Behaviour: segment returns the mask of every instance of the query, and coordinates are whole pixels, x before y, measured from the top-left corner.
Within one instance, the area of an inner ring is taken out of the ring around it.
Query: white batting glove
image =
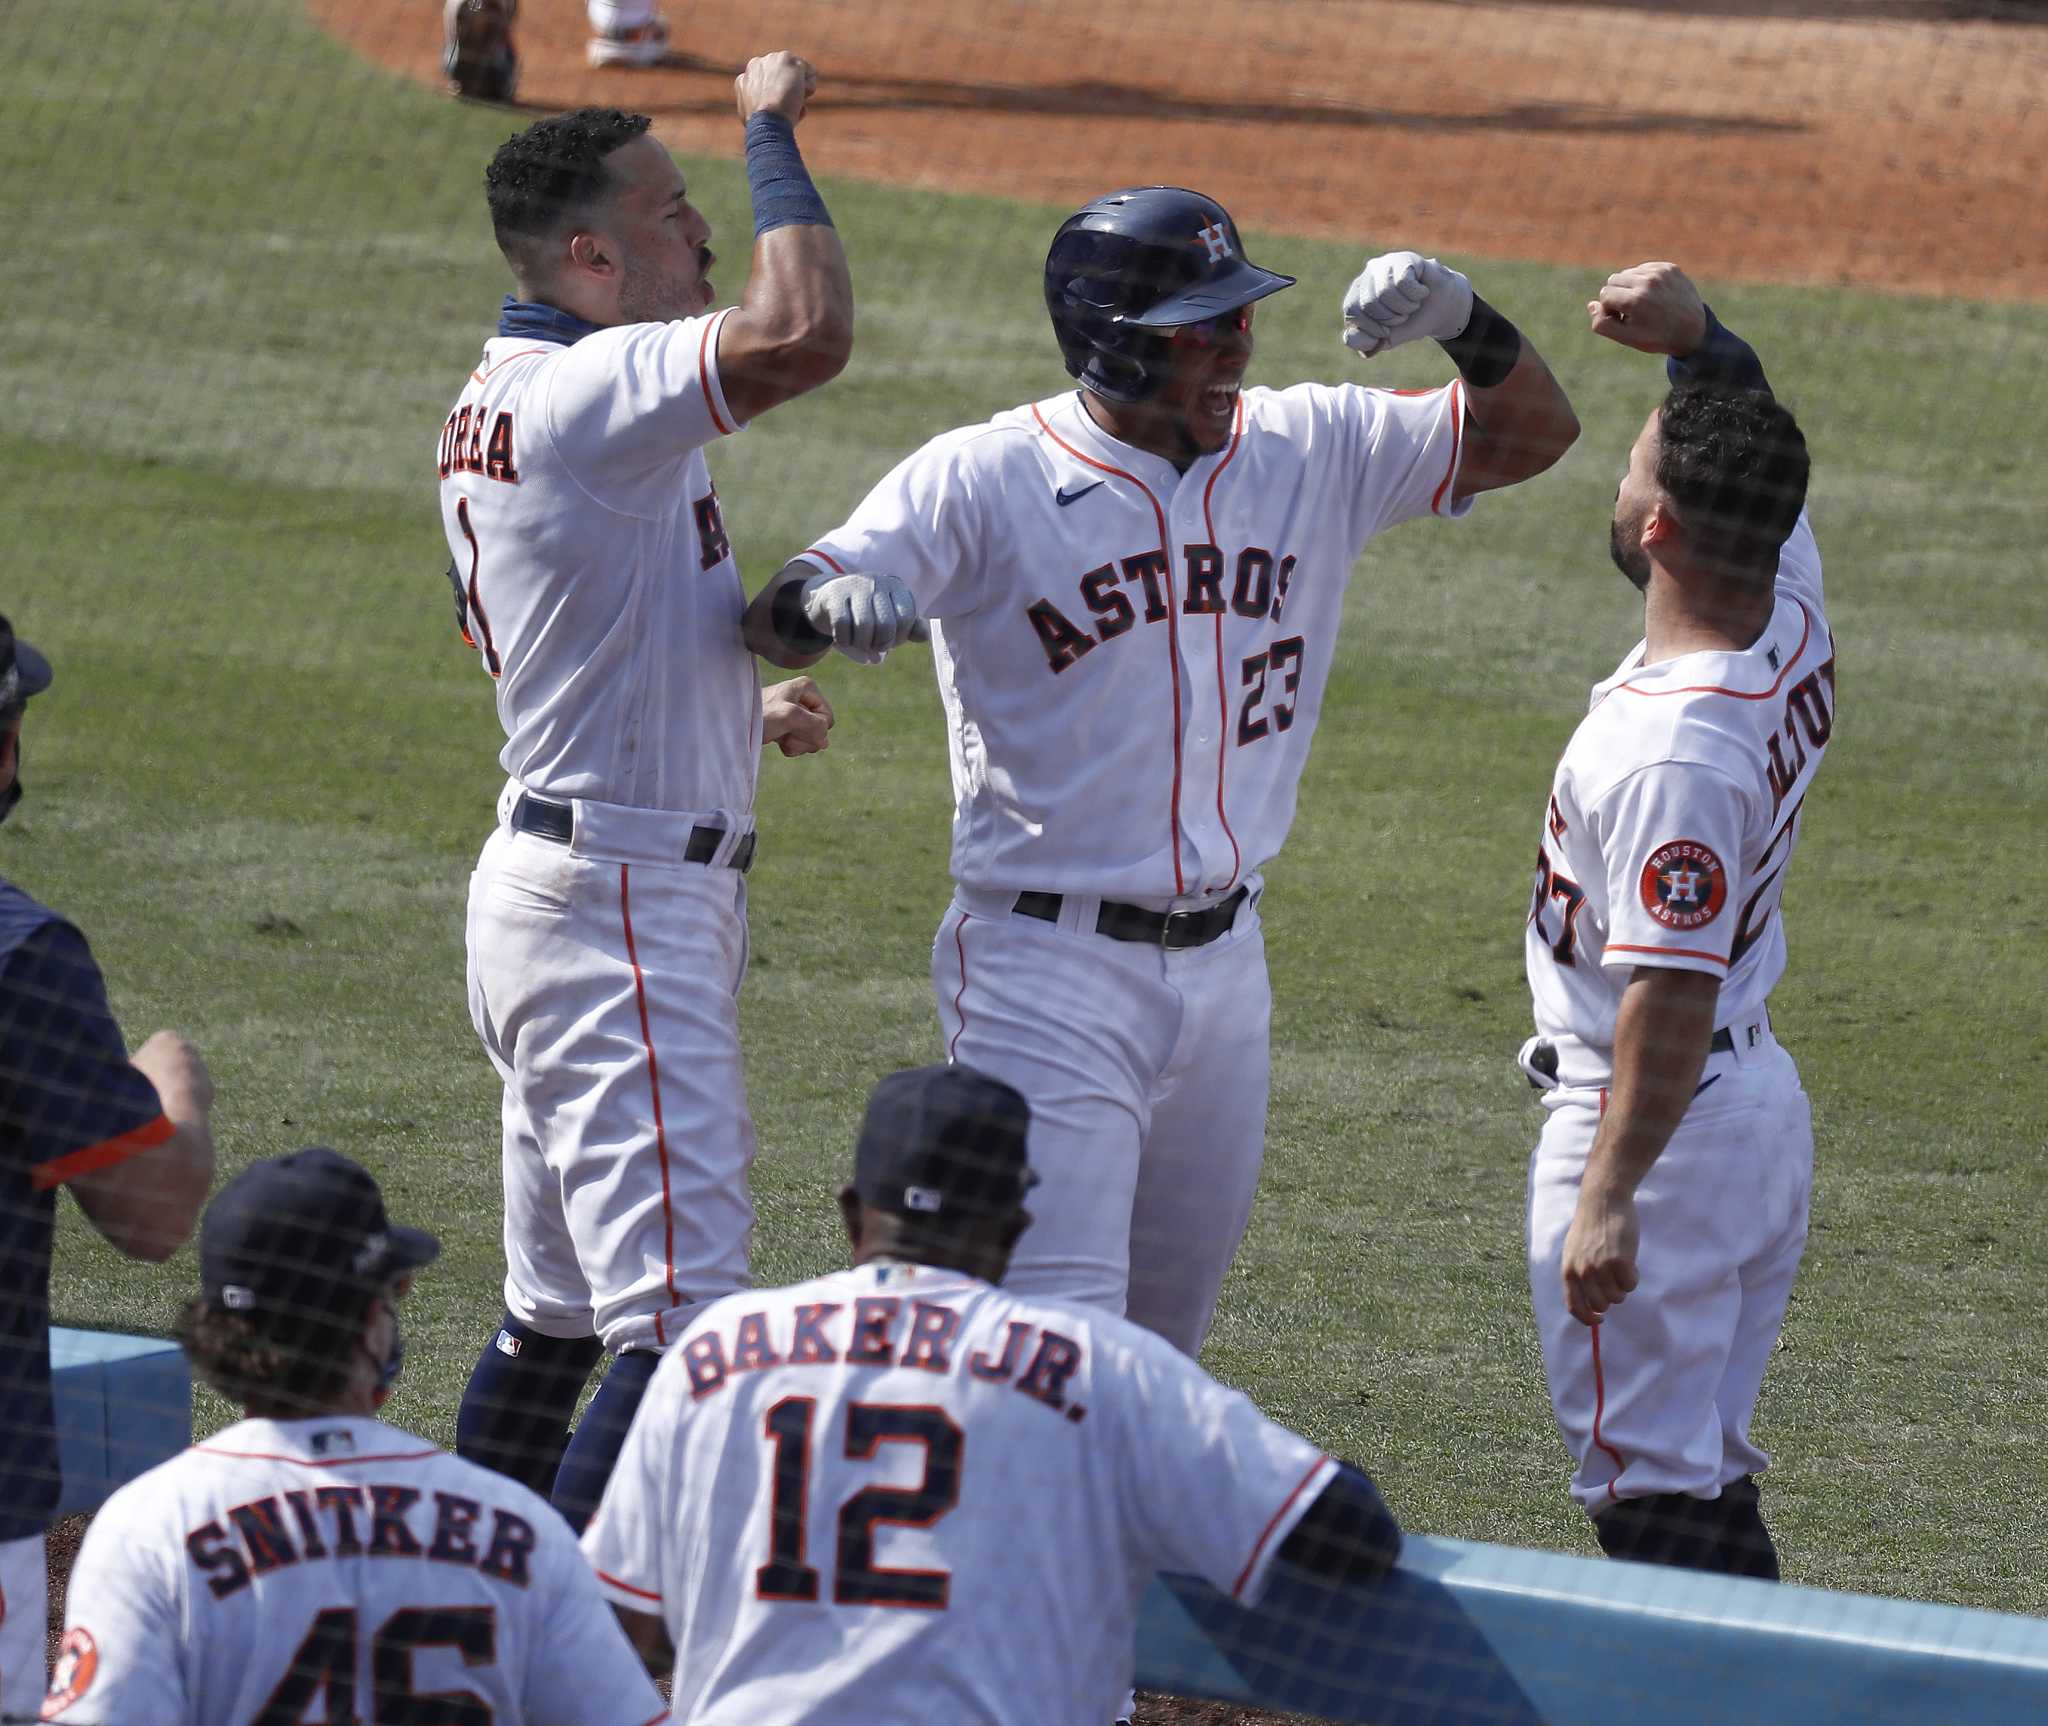
[[[906,642],[928,640],[928,626],[919,616],[915,597],[908,585],[893,575],[855,572],[837,575],[817,575],[806,580],[800,590],[801,613],[816,630],[831,637],[834,648],[861,664],[879,664],[889,650]]]
[[[1463,332],[1471,318],[1473,294],[1469,280],[1459,272],[1412,251],[1398,251],[1373,258],[1347,289],[1342,302],[1344,344],[1368,359],[1413,339],[1449,339]]]

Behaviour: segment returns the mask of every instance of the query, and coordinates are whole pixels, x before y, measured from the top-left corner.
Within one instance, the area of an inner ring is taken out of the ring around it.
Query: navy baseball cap
[[[1036,1179],[1026,1160],[1029,1108],[1022,1094],[1006,1083],[971,1068],[942,1063],[891,1073],[874,1086],[855,1151],[854,1187],[861,1200],[873,1208],[907,1217],[945,1220],[1007,1216],[1017,1211]]]
[[[332,1310],[436,1259],[440,1242],[428,1232],[390,1223],[378,1185],[367,1170],[334,1150],[319,1145],[254,1163],[232,1179],[209,1203],[200,1227],[201,1294],[209,1306],[230,1311],[303,1316]]]
[[[0,712],[10,709],[29,696],[43,692],[50,687],[53,674],[48,660],[31,645],[17,638],[10,623],[4,616],[0,616]]]

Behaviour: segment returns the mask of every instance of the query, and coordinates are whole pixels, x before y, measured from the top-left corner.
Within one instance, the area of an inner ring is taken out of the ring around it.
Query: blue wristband
[[[831,218],[806,169],[797,146],[792,123],[780,114],[763,111],[752,114],[745,126],[745,152],[757,238],[777,228],[794,225],[833,226]]]
[[[1667,375],[1673,386],[1693,382],[1714,383],[1769,393],[1771,389],[1755,350],[1744,340],[1724,327],[1707,306],[1705,335],[1699,346],[1686,356],[1667,358]]]

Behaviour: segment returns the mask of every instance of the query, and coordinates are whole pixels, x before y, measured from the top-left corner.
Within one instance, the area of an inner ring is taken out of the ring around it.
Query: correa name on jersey
[[[949,1306],[891,1296],[863,1296],[850,1301],[801,1304],[789,1312],[748,1311],[720,1324],[701,1326],[679,1346],[694,1403],[714,1395],[747,1371],[778,1367],[902,1367],[944,1376],[964,1373],[987,1383],[1012,1383],[1019,1392],[1078,1424],[1086,1409],[1067,1401],[1066,1386],[1085,1363],[1084,1347],[1076,1340],[1026,1321],[1010,1322],[1000,1351],[955,1349],[963,1313]]]

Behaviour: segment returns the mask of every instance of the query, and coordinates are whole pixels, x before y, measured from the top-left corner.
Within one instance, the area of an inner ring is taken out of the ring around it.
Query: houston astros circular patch
[[[1681,840],[1664,844],[1650,856],[1640,880],[1640,895],[1645,909],[1661,926],[1690,931],[1711,922],[1724,906],[1727,896],[1727,877],[1722,863],[1710,848],[1695,841]]]
[[[67,1708],[86,1694],[96,1674],[97,1658],[96,1643],[88,1630],[74,1626],[66,1632],[54,1667],[42,1713],[46,1719]]]

